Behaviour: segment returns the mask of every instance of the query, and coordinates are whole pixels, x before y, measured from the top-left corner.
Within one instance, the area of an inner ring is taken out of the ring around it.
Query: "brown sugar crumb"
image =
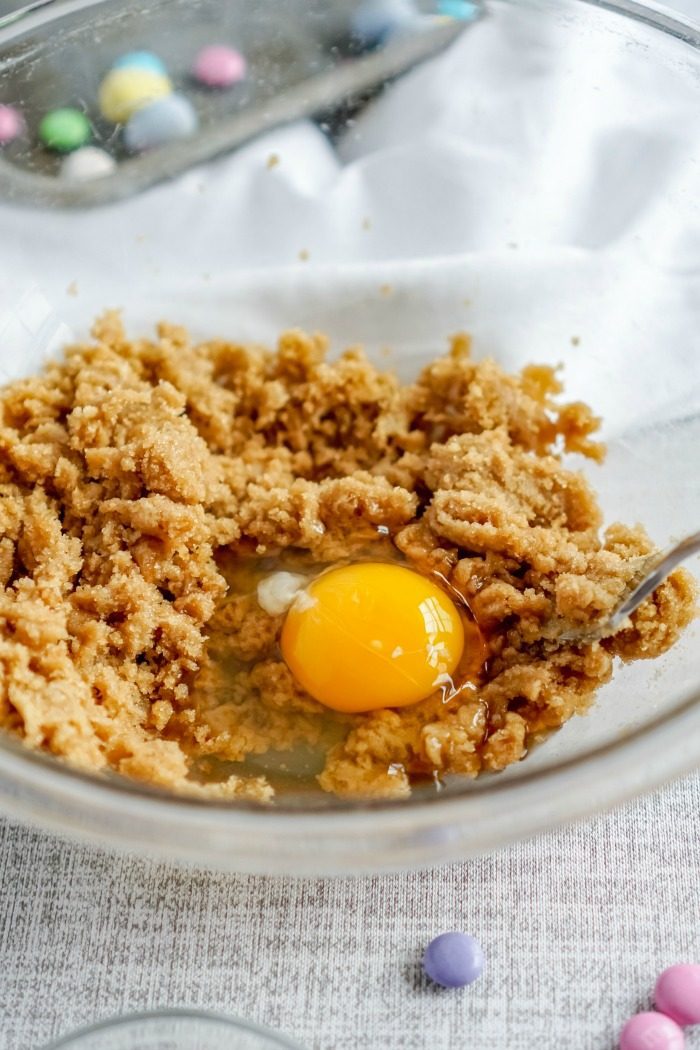
[[[463,334],[409,386],[378,370],[354,347],[330,363],[324,338],[288,331],[274,353],[218,340],[193,345],[184,329],[162,323],[153,339],[129,340],[114,313],[97,322],[90,344],[73,347],[35,378],[12,383],[0,395],[0,726],[34,748],[44,749],[87,771],[110,770],[170,789],[213,798],[272,799],[273,784],[244,765],[252,757],[310,747],[322,755],[321,789],[347,797],[405,798],[415,778],[450,773],[471,777],[518,762],[535,742],[587,707],[612,673],[614,660],[654,657],[671,647],[695,613],[695,585],[686,571],[677,571],[640,607],[624,630],[602,642],[576,646],[560,640],[561,631],[604,618],[634,577],[637,557],[652,549],[642,528],[613,524],[601,533],[602,515],[587,480],[561,463],[563,449],[601,460],[596,417],[582,403],[563,403],[557,373],[540,365],[510,376],[491,360],[475,362]],[[284,617],[267,614],[256,601],[256,581],[276,563],[313,570],[382,542],[418,571],[439,576],[467,601],[483,633],[489,660],[475,682],[445,702],[440,693],[410,707],[349,716],[329,712],[305,693],[280,657],[279,635]]]
[[[77,297],[79,293],[78,283],[74,280],[69,283],[66,289],[66,294],[72,297]]]
[[[273,152],[269,155],[267,159],[266,166],[270,171],[280,165],[281,159],[279,154]]]
[[[309,260],[310,256],[310,252],[306,249],[301,249],[298,254],[299,261],[305,262]]]
[[[579,336],[573,335],[570,340],[571,344],[574,348],[579,346],[581,341]]]

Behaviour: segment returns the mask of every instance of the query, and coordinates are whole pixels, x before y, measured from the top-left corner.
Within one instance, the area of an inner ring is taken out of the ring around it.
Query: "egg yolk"
[[[449,680],[462,657],[465,641],[464,629],[459,612],[448,596],[434,582],[403,566],[379,563],[359,563],[331,570],[314,579],[289,609],[281,635],[282,655],[296,679],[309,694],[329,708],[344,712],[359,712],[410,705],[424,699]]]

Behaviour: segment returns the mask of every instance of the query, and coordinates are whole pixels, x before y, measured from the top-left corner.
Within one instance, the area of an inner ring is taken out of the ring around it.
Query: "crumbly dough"
[[[95,326],[93,343],[72,348],[38,377],[10,384],[0,397],[0,725],[34,748],[42,748],[85,770],[115,772],[171,789],[215,797],[272,798],[271,780],[228,764],[300,745],[325,749],[320,787],[341,796],[402,797],[415,777],[501,769],[523,757],[531,743],[585,709],[612,672],[613,660],[656,656],[672,645],[694,614],[694,585],[686,571],[674,572],[616,637],[578,647],[556,641],[561,629],[597,620],[613,606],[651,546],[642,528],[614,524],[601,533],[601,512],[586,480],[560,463],[562,450],[602,459],[603,449],[591,439],[599,423],[584,404],[560,404],[558,379],[550,368],[531,366],[513,377],[492,361],[473,362],[464,335],[408,387],[370,365],[358,348],[328,364],[323,337],[287,332],[274,353],[220,341],[192,345],[184,329],[163,323],[155,340],[127,340],[117,314],[108,314]],[[281,618],[266,614],[255,598],[261,572],[327,564],[386,539],[387,531],[407,562],[426,572],[438,571],[464,595],[485,635],[489,656],[485,672],[445,704],[439,694],[413,707],[338,717],[319,706],[296,684],[278,652]]]

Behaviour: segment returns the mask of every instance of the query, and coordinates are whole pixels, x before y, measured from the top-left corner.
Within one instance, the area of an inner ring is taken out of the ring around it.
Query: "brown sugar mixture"
[[[561,404],[559,384],[551,368],[532,366],[510,376],[489,360],[474,362],[462,335],[409,386],[378,370],[355,348],[329,364],[323,338],[287,332],[274,353],[220,341],[192,345],[183,329],[162,324],[155,340],[127,340],[117,315],[108,315],[95,326],[93,343],[72,348],[38,377],[13,383],[0,394],[0,725],[32,748],[44,749],[87,771],[112,771],[168,788],[214,797],[272,798],[280,769],[310,768],[324,791],[355,797],[406,797],[415,778],[500,770],[523,757],[531,744],[591,704],[598,688],[610,678],[614,660],[655,657],[671,646],[694,615],[694,585],[686,571],[675,571],[614,638],[579,646],[557,640],[563,630],[603,618],[635,575],[637,557],[653,549],[642,528],[615,524],[603,531],[597,499],[583,476],[562,467],[563,450],[601,460],[604,450],[590,438],[599,423],[584,404]],[[441,691],[411,706],[352,715],[327,710],[303,690],[282,658],[278,644],[285,614],[273,615],[259,605],[256,582],[277,569],[309,571],[366,557],[391,558],[445,583],[470,608],[488,651],[465,688]]]

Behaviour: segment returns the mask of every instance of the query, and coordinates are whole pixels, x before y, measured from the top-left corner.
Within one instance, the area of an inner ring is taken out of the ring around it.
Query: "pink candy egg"
[[[662,972],[656,983],[654,997],[656,1008],[682,1026],[700,1024],[700,965],[680,964],[671,967]]]
[[[7,105],[0,105],[0,146],[12,141],[20,135],[24,128],[24,121],[19,111],[12,107]]]
[[[212,45],[204,48],[197,55],[193,68],[193,75],[201,83],[209,87],[225,88],[239,82],[245,78],[247,66],[244,56],[234,49],[224,45]]]
[[[620,1050],[684,1050],[685,1042],[683,1031],[671,1018],[659,1013],[645,1012],[632,1017],[623,1028],[620,1039]]]

